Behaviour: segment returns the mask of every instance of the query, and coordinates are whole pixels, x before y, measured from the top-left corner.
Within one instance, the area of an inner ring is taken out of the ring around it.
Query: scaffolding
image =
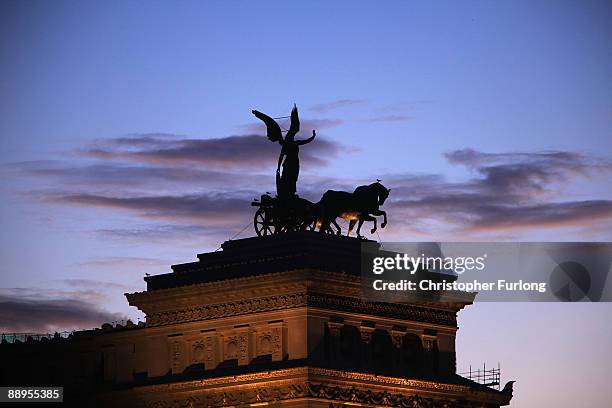
[[[477,383],[493,388],[500,389],[501,372],[500,368],[500,364],[498,361],[497,368],[491,368],[487,369],[486,365],[484,362],[482,368],[473,369],[470,364],[469,371],[458,374]]]

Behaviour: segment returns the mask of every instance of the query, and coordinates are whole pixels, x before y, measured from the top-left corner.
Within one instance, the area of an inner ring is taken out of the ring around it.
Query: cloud
[[[68,279],[62,279],[61,282],[70,287],[87,289],[90,290],[95,290],[99,291],[103,289],[106,290],[127,290],[132,289],[125,285],[113,282],[106,282],[97,280],[77,278],[70,278]]]
[[[401,199],[393,201],[389,204],[393,210],[397,210],[395,217],[400,215],[399,219],[433,220],[441,221],[448,226],[456,226],[460,231],[473,232],[485,232],[515,230],[528,230],[546,227],[584,227],[603,220],[612,220],[612,200],[595,200],[573,201],[532,204],[510,203],[479,194],[461,193],[441,194],[428,195],[417,199]]]
[[[585,227],[600,221],[612,219],[612,200],[587,200],[585,201],[573,201],[557,203],[548,203],[536,205],[518,206],[514,208],[493,207],[490,211],[479,214],[479,218],[473,222],[469,229],[473,231],[503,229],[512,229],[548,227],[566,227],[570,226]]]
[[[321,113],[325,113],[335,109],[350,106],[358,105],[366,103],[366,101],[361,99],[340,99],[329,102],[318,104],[311,106],[309,110]]]
[[[92,194],[78,194],[57,195],[47,198],[55,202],[85,206],[107,208],[127,211],[135,213],[147,218],[156,219],[178,221],[182,220],[200,225],[204,224],[211,225],[228,225],[228,219],[238,218],[250,209],[250,201],[247,196],[254,197],[257,193],[246,194],[241,197],[236,193],[206,193],[182,195],[136,196],[108,196]]]
[[[0,289],[0,331],[8,332],[52,333],[56,331],[66,331],[86,328],[99,327],[102,323],[126,319],[122,314],[109,312],[101,309],[91,301],[91,292],[68,292],[37,289],[29,289],[15,288],[13,289]]]
[[[98,146],[88,148],[81,151],[84,156],[106,160],[120,160],[124,161],[159,165],[188,166],[198,165],[205,166],[208,170],[215,169],[257,169],[273,167],[278,157],[280,146],[267,140],[265,136],[255,135],[241,135],[207,139],[169,138],[156,135],[141,135],[130,137],[112,138],[99,142]],[[321,166],[327,164],[328,159],[340,152],[341,148],[339,144],[317,136],[316,141],[301,150],[300,157],[303,162],[310,166]]]
[[[253,210],[250,204],[252,199],[267,191],[274,191],[273,170],[266,174],[254,174],[253,170],[240,169],[216,170],[207,165],[184,166],[180,161],[189,159],[182,157],[173,158],[177,163],[148,163],[151,157],[133,156],[133,152],[150,154],[148,147],[153,146],[157,149],[169,142],[165,135],[118,137],[97,143],[106,150],[122,157],[112,161],[90,163],[90,157],[77,157],[76,162],[52,160],[15,163],[12,167],[35,181],[37,189],[22,194],[28,198],[34,198],[41,202],[84,207],[95,218],[97,209],[110,210],[140,217],[148,224],[136,228],[112,227],[97,229],[98,234],[110,238],[137,242],[160,243],[186,238],[211,240],[216,239],[225,240],[248,222],[252,222]],[[331,188],[330,180],[304,174],[301,178],[300,194],[315,201],[321,197],[321,183]],[[275,157],[266,159],[275,162],[279,146],[261,138],[264,145],[273,147]],[[127,164],[123,162],[124,154],[130,155],[128,159],[136,162]],[[178,135],[170,143],[184,142]],[[152,225],[151,221],[165,223],[165,225]]]
[[[61,161],[43,161],[20,163],[15,167],[40,180],[54,178],[53,185],[62,185],[65,191],[50,189],[38,193],[37,197],[49,202],[78,206],[90,209],[103,209],[135,215],[146,221],[140,228],[112,227],[97,229],[98,233],[108,238],[154,243],[160,243],[188,238],[223,241],[252,220],[251,200],[266,191],[274,190],[273,172],[257,174],[257,170],[276,161],[279,146],[266,140],[264,136],[233,136],[225,138],[199,140],[164,134],[145,134],[108,139],[85,151],[84,163]],[[323,178],[305,174],[300,177],[300,195],[316,203],[326,189],[353,191],[354,187],[380,177],[393,192],[385,207],[390,210],[392,231],[413,231],[417,226],[421,231],[486,232],[524,231],[553,227],[581,227],[611,220],[609,200],[600,193],[582,198],[570,189],[612,171],[612,162],[608,159],[572,151],[509,152],[489,153],[467,148],[444,154],[450,164],[467,168],[473,177],[461,182],[451,182],[442,175],[388,174],[365,180]],[[320,139],[300,151],[301,156],[336,154],[338,145]],[[113,158],[105,163],[88,163],[92,156]],[[311,163],[324,161],[319,157],[310,159]],[[319,150],[309,149],[319,144]]]
[[[464,149],[445,154],[450,163],[464,165],[482,176],[477,182],[485,189],[492,193],[508,196],[523,196],[549,191],[553,185],[561,185],[575,177],[587,177],[612,171],[612,164],[611,160],[586,155],[578,152],[554,151],[527,153],[499,153],[495,154],[478,152],[472,149]]]
[[[199,187],[202,191],[184,194],[184,190],[191,189],[187,186],[175,194],[139,194],[128,184],[118,187],[113,193],[101,193],[84,191],[64,192],[54,190],[30,193],[42,202],[81,207],[97,218],[96,211],[103,210],[126,214],[136,221],[137,217],[143,220],[140,226],[132,227],[120,226],[116,227],[98,228],[94,233],[107,239],[150,244],[169,244],[176,245],[178,241],[219,242],[226,240],[247,225],[252,225],[252,218],[255,211],[250,202],[266,191],[274,190],[274,182],[270,176],[268,183],[262,183],[258,186],[252,185],[253,190],[231,190],[232,186],[225,186],[225,192],[210,189],[205,179]],[[359,181],[329,177],[305,176],[301,179],[299,191],[301,197],[317,202],[326,189],[353,190]],[[141,263],[145,260],[120,258],[114,259],[106,259],[89,261],[86,266],[107,266],[111,263]],[[251,234],[253,230],[249,229],[245,234]]]
[[[56,161],[30,162],[17,163],[12,166],[23,174],[39,179],[55,179],[61,185],[79,189],[79,191],[99,191],[104,189],[111,191],[116,188],[128,188],[132,191],[184,191],[186,187],[201,186],[220,189],[243,188],[274,183],[273,175],[268,175],[217,170],[210,170],[203,166],[201,168],[193,167],[138,164],[128,164],[112,162],[93,164],[81,164],[77,162]]]
[[[166,242],[165,241],[178,239],[183,240],[187,240],[211,233],[211,231],[218,231],[227,234],[227,227],[220,227],[216,228],[208,226],[190,225],[165,224],[159,225],[144,226],[137,228],[115,228],[99,229],[96,232],[106,238],[123,240],[127,239],[140,241],[145,239],[147,242],[158,241]]]
[[[225,218],[223,222],[218,222],[213,225],[209,224],[200,225],[186,224],[184,220],[167,220],[168,224],[144,226],[136,228],[109,228],[99,229],[94,232],[104,239],[110,239],[125,243],[129,242],[137,244],[143,244],[149,247],[153,245],[160,245],[166,248],[185,248],[189,251],[196,246],[198,251],[203,247],[213,247],[231,238],[246,226],[251,227],[253,214],[247,210],[238,217],[229,219]],[[244,237],[250,235],[252,229],[248,228],[239,236]],[[158,268],[166,268],[171,262],[160,264]],[[174,257],[172,262],[176,262],[179,258]],[[189,257],[192,252],[188,252]]]
[[[155,258],[137,257],[113,256],[109,256],[107,257],[97,257],[80,263],[77,265],[84,267],[89,267],[107,269],[110,267],[114,268],[121,267],[139,268],[148,267],[168,267],[169,261]],[[72,285],[86,284],[92,282],[98,283],[98,281],[94,281],[79,279],[70,279],[65,281],[67,284]]]
[[[462,164],[472,168],[485,165],[505,163],[506,164],[520,164],[549,165],[560,166],[569,169],[576,169],[587,168],[593,170],[597,169],[607,171],[612,170],[612,162],[608,159],[588,155],[580,152],[566,151],[517,152],[499,153],[488,153],[482,152],[469,148],[447,152],[445,156],[450,163],[455,164]]]
[[[493,154],[464,149],[445,154],[450,163],[464,165],[471,169],[477,177],[460,183],[451,183],[438,175],[419,176],[407,175],[391,175],[386,178],[393,189],[389,205],[405,219],[439,221],[463,231],[477,232],[506,231],[510,229],[530,230],[547,227],[583,227],[605,220],[612,220],[612,201],[604,199],[563,199],[566,188],[582,179],[611,172],[612,166],[609,160],[574,152],[561,152],[509,153]]]

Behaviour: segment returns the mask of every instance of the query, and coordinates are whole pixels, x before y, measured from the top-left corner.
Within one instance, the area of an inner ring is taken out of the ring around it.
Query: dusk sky
[[[384,207],[389,213],[389,227],[368,238],[386,241],[610,241],[612,237],[612,7],[611,1],[260,2],[4,1],[0,3],[0,172],[0,256],[0,332],[43,332],[93,328],[107,321],[143,317],[123,298],[123,293],[145,290],[144,274],[166,273],[172,264],[196,260],[196,254],[214,250],[253,221],[252,199],[274,188],[274,172],[279,146],[265,139],[265,128],[250,112],[255,108],[273,116],[286,116],[296,102],[302,121],[301,139],[317,129],[317,139],[302,148],[298,194],[316,202],[327,189],[348,189],[380,179],[393,191]],[[512,407],[603,407],[609,403],[612,332],[610,304],[478,303],[459,313],[458,368],[501,362],[503,381],[517,379]],[[251,226],[238,237],[253,236]]]

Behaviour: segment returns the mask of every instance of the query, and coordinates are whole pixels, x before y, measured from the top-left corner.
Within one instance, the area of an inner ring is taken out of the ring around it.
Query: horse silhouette
[[[316,205],[318,214],[317,223],[320,232],[328,232],[341,235],[341,227],[337,224],[336,219],[341,218],[349,221],[348,235],[350,235],[356,223],[358,223],[357,232],[357,236],[361,238],[360,231],[362,226],[365,221],[371,221],[375,224],[371,231],[373,234],[377,229],[377,221],[376,216],[383,216],[384,220],[381,224],[381,228],[385,227],[387,223],[387,215],[385,211],[379,209],[379,206],[383,205],[389,194],[391,192],[378,181],[369,185],[358,186],[353,193],[342,191],[329,190],[325,192],[321,199]],[[332,231],[331,224],[335,227],[336,231]]]

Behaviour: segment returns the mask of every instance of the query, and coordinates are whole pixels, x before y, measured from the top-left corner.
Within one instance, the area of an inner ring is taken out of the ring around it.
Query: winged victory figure
[[[251,111],[255,116],[264,122],[267,128],[267,136],[270,141],[277,142],[282,146],[277,165],[276,178],[277,193],[280,198],[288,198],[293,197],[296,193],[296,185],[299,174],[299,146],[312,142],[316,135],[315,129],[312,132],[312,136],[304,140],[295,140],[295,135],[299,132],[300,124],[296,105],[294,105],[291,114],[291,124],[284,138],[280,127],[274,118],[256,110]]]

